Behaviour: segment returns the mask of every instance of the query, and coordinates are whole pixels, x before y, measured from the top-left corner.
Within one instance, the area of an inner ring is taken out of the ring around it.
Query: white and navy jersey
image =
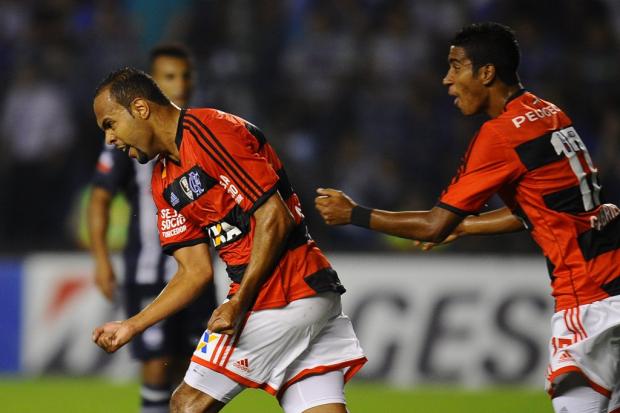
[[[92,182],[94,186],[107,190],[113,195],[120,191],[125,195],[130,204],[131,210],[131,217],[128,232],[127,243],[124,251],[125,271],[125,282],[129,284],[153,284],[169,281],[176,269],[176,264],[173,259],[161,252],[157,228],[157,212],[151,194],[151,176],[153,168],[153,162],[144,165],[140,164],[112,146],[106,145],[100,155]]]

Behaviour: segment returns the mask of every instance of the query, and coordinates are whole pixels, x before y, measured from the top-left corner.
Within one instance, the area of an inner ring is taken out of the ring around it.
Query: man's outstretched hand
[[[341,191],[328,188],[318,188],[317,191],[318,196],[315,199],[315,206],[323,219],[328,225],[340,225],[349,224],[351,221],[351,217],[352,209],[357,205],[351,198]]]
[[[125,344],[130,341],[137,332],[130,325],[127,321],[112,321],[105,324],[94,329],[92,336],[92,340],[100,347],[110,354],[116,351]]]

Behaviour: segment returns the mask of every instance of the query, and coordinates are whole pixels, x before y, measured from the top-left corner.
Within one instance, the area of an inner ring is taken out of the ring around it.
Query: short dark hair
[[[517,72],[520,60],[520,49],[513,30],[509,27],[498,23],[490,22],[472,24],[463,28],[456,34],[451,43],[453,46],[462,47],[471,61],[473,70],[476,71],[486,64],[491,64],[495,66],[497,77],[502,81],[508,85],[514,85],[520,82]]]
[[[130,107],[131,102],[137,98],[143,98],[155,103],[163,106],[170,105],[171,101],[162,91],[150,75],[140,70],[130,67],[126,67],[110,73],[100,84],[95,91],[95,97],[99,95],[104,90],[109,88],[110,94],[115,101],[131,112]]]
[[[167,44],[162,44],[155,47],[150,51],[149,56],[149,63],[151,67],[152,67],[155,60],[160,57],[164,56],[177,58],[185,60],[191,65],[193,65],[193,61],[192,56],[188,48],[181,44],[173,43]]]

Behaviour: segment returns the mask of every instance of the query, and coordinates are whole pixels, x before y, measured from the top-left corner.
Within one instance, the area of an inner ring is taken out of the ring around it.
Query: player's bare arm
[[[463,220],[447,238],[441,243],[422,242],[416,241],[416,246],[425,251],[427,251],[438,245],[449,243],[461,237],[468,235],[490,235],[517,232],[525,229],[524,222],[511,212],[509,208],[505,207],[476,216],[469,216]],[[599,231],[601,230],[620,215],[620,208],[613,204],[602,204],[596,215],[590,217],[591,227]]]
[[[455,213],[439,207],[435,207],[428,211],[408,211],[396,212],[373,209],[369,211],[368,222],[362,224],[370,229],[399,237],[428,242],[441,242],[456,228],[463,218]],[[341,191],[333,189],[327,189],[319,188],[317,191],[318,195],[315,200],[315,205],[325,222],[330,225],[340,225],[349,224],[355,220],[354,213],[354,208],[359,206],[353,200]]]
[[[469,216],[459,224],[453,233],[458,237],[466,235],[487,235],[508,233],[517,232],[526,228],[523,223],[518,217],[513,214],[509,208],[505,207],[475,216]]]
[[[415,241],[414,245],[424,251],[427,251],[439,245],[444,245],[452,242],[461,237],[468,235],[487,235],[508,233],[520,231],[525,229],[523,222],[511,212],[509,208],[505,207],[475,216],[468,216],[455,228],[453,232],[440,243],[425,242]]]
[[[255,223],[256,227],[251,254],[250,262],[244,275],[239,289],[231,299],[218,307],[213,313],[208,324],[208,329],[212,332],[227,334],[233,334],[239,321],[251,306],[266,277],[271,271],[281,253],[283,247],[288,236],[294,225],[294,221],[289,210],[282,199],[277,192],[254,212]]]
[[[88,210],[88,226],[91,249],[95,262],[95,284],[104,296],[110,301],[114,299],[114,295],[117,283],[106,240],[106,237],[109,224],[109,217],[112,194],[103,188],[93,187],[89,201]]]
[[[198,296],[207,283],[211,282],[213,278],[213,271],[207,244],[201,244],[180,248],[173,253],[178,265],[178,269],[173,278],[155,300],[136,315],[124,321],[107,323],[95,329],[92,338],[94,342],[108,352],[114,352],[128,342],[137,334],[149,327],[177,312],[186,306]]]

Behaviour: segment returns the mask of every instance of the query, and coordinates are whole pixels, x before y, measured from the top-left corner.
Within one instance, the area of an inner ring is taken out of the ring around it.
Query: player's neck
[[[489,104],[486,111],[487,115],[491,118],[496,118],[503,112],[506,105],[510,98],[518,91],[523,88],[522,84],[518,83],[515,85],[506,85],[501,83],[494,86],[493,90],[489,93]]]
[[[169,106],[162,107],[157,114],[157,124],[155,137],[158,144],[158,150],[160,154],[169,158],[176,162],[180,162],[180,155],[176,143],[176,137],[178,122],[180,121],[181,111],[176,105],[173,104]]]

